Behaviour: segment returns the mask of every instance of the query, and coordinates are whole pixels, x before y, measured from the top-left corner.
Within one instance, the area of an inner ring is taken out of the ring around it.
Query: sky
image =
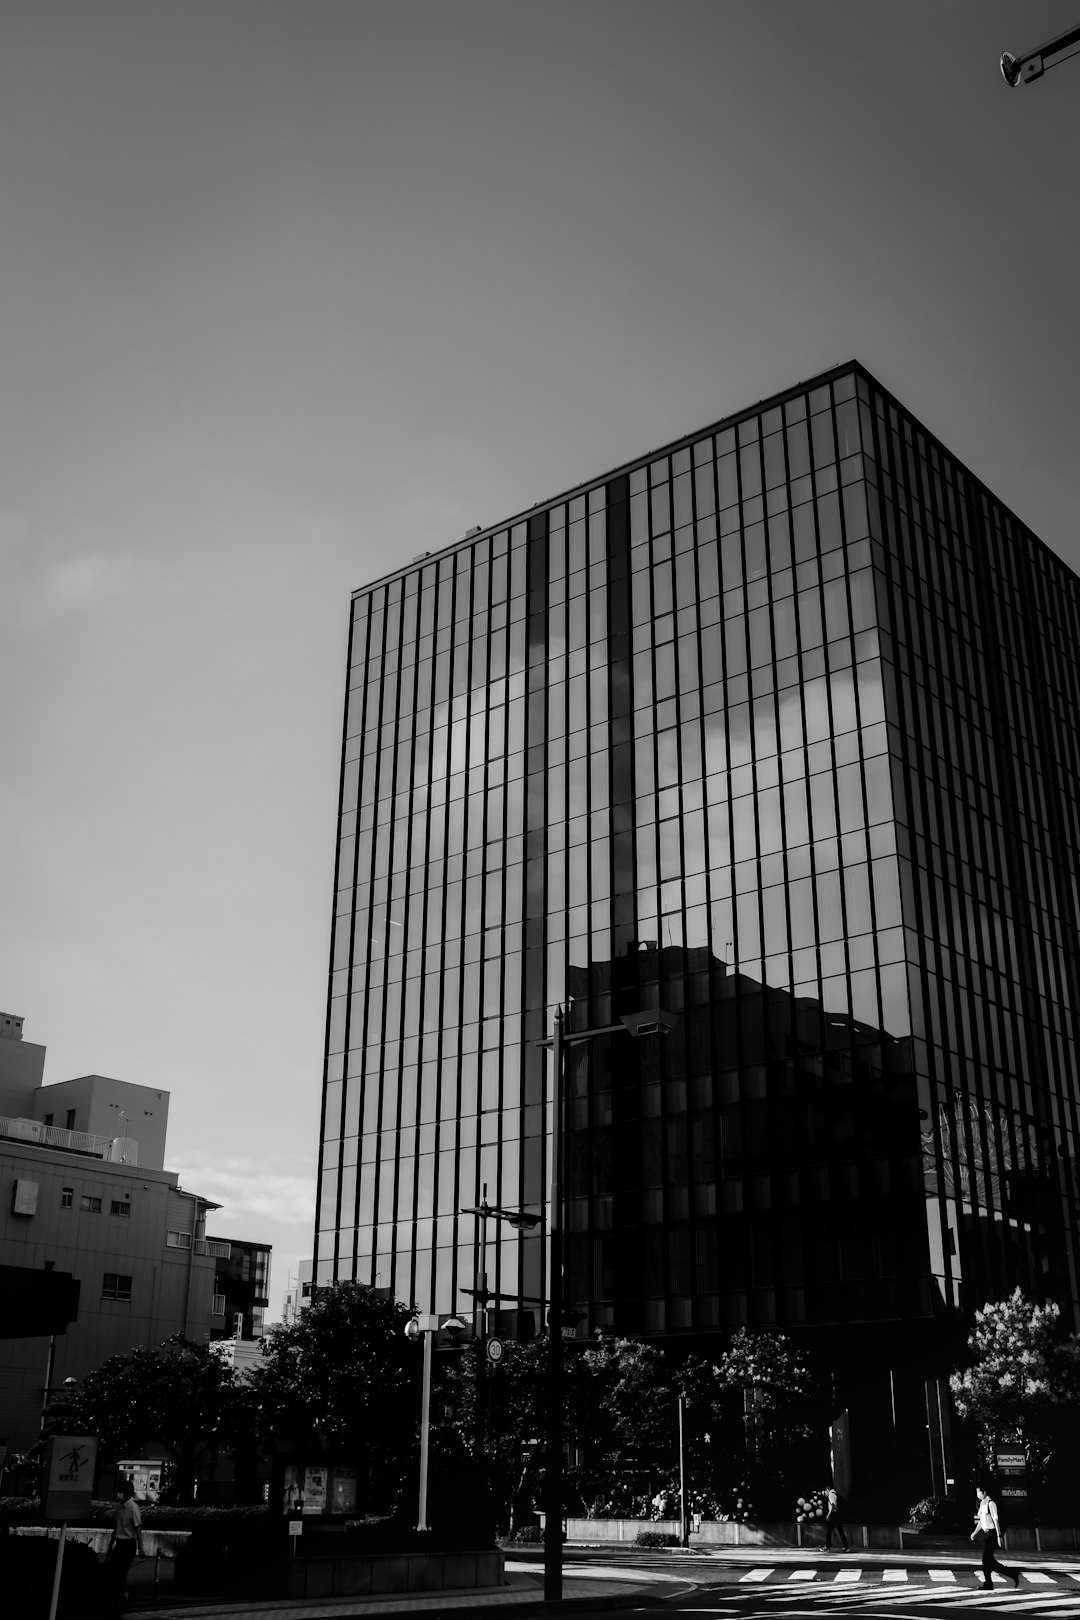
[[[349,592],[401,564],[855,356],[1072,567],[1080,568],[1079,57],[1012,91],[997,66],[1077,21],[1077,0],[710,0],[498,0],[0,0],[0,1009],[26,1017],[25,1038],[47,1045],[46,1082],[96,1072],[171,1091],[168,1163],[186,1187],[222,1202],[215,1233],[273,1243],[272,1317],[291,1269],[311,1250]]]

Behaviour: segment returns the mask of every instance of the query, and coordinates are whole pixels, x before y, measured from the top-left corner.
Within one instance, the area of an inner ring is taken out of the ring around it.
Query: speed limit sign
[[[504,1341],[497,1337],[492,1337],[487,1340],[487,1357],[494,1365],[498,1365],[503,1358],[505,1351]]]

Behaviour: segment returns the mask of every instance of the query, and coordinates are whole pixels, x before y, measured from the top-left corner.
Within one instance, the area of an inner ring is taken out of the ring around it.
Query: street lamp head
[[[522,1211],[516,1211],[505,1216],[508,1226],[517,1231],[530,1231],[540,1224],[541,1216]]]
[[[1007,84],[1011,87],[1015,87],[1019,84],[1021,75],[1021,65],[1017,58],[1006,50],[1002,55],[1000,64],[1002,74]]]
[[[441,1324],[443,1332],[447,1333],[454,1342],[466,1331],[466,1324],[460,1317],[452,1316]]]

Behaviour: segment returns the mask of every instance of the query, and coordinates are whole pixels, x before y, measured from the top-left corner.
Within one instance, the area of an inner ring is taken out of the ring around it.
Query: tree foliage
[[[141,1454],[153,1442],[164,1448],[172,1464],[177,1494],[182,1501],[193,1501],[197,1466],[203,1458],[238,1444],[251,1432],[250,1404],[234,1369],[207,1347],[176,1335],[154,1349],[140,1348],[110,1357],[50,1409],[49,1429],[59,1433],[70,1427],[99,1438],[99,1466]]]
[[[259,1432],[265,1439],[276,1438],[300,1450],[354,1457],[364,1463],[372,1477],[380,1476],[391,1495],[411,1465],[420,1413],[422,1350],[404,1335],[411,1311],[388,1296],[357,1282],[339,1282],[315,1295],[311,1305],[292,1322],[272,1329],[264,1342],[263,1359],[249,1375]]]
[[[1018,1288],[1005,1300],[989,1303],[975,1313],[975,1326],[967,1341],[971,1365],[950,1375],[950,1386],[959,1416],[972,1422],[978,1433],[984,1466],[992,1466],[994,1445],[1002,1440],[1024,1444],[1030,1469],[1037,1482],[1043,1477],[1055,1448],[1054,1441],[1064,1413],[1074,1414],[1080,1395],[1080,1335],[1064,1333],[1059,1307],[1052,1301],[1041,1307]]]
[[[828,1411],[818,1381],[784,1335],[739,1333],[717,1361],[689,1358],[675,1347],[625,1338],[598,1338],[585,1346],[566,1346],[564,1376],[564,1434],[572,1459],[566,1475],[566,1509],[589,1516],[670,1517],[677,1513],[679,1396],[685,1399],[684,1444],[688,1493],[706,1514],[745,1517],[749,1500],[765,1505],[793,1480],[827,1464]],[[542,1490],[547,1341],[512,1345],[490,1382],[494,1396],[487,1451],[489,1469],[502,1506],[502,1524],[512,1528],[539,1502]],[[749,1391],[755,1426],[747,1429],[745,1391]]]

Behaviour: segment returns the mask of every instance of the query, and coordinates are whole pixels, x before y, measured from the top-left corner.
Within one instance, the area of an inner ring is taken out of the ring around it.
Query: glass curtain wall
[[[1075,1320],[1078,1295],[1076,1197],[1078,930],[1077,848],[1080,837],[1080,710],[1076,654],[1080,641],[1080,581],[884,392],[873,384],[873,533],[883,539],[889,622],[886,658],[896,704],[892,744],[916,1064],[924,1113],[924,1151],[933,1270],[941,1300],[970,1310],[1015,1288],[1055,1298]]]
[[[660,1005],[678,1020],[665,1039],[597,1038],[569,1055],[567,1290],[584,1330],[679,1332],[728,1326],[926,1319],[1028,1278],[1075,1294],[1076,673],[1077,583],[859,369],[851,366],[357,593],[353,604],[328,1025],[316,1282],[358,1276],[428,1310],[461,1310],[474,1279],[476,1229],[460,1209],[479,1198],[539,1210],[547,1185],[549,1058],[540,1045],[561,1002],[579,1030]],[[544,1296],[542,1241],[490,1231],[488,1279],[506,1306]]]

